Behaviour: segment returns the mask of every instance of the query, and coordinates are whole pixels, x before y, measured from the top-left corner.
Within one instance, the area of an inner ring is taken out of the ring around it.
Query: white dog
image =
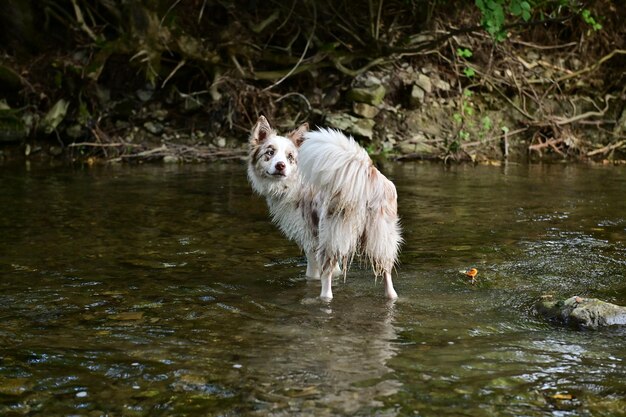
[[[393,287],[391,275],[402,239],[397,211],[397,194],[394,184],[378,171],[364,149],[360,147],[352,137],[348,138],[337,130],[324,129],[308,132],[308,124],[304,124],[285,137],[277,134],[271,127],[265,117],[261,116],[252,130],[250,141],[250,155],[248,169],[248,176],[253,189],[266,198],[272,219],[286,236],[296,242],[307,256],[307,277],[321,279],[321,300],[332,300],[332,277],[338,270],[339,262],[346,269],[356,254],[365,256],[370,263],[376,276],[383,276],[386,297],[396,300],[397,294]]]

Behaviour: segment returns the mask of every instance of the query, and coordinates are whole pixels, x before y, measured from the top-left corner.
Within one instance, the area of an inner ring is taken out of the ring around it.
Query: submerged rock
[[[549,299],[544,299],[537,303],[536,308],[539,313],[548,319],[579,327],[595,329],[601,327],[616,325],[626,325],[626,307],[620,306],[592,298],[584,298],[576,296],[563,300],[556,301]]]

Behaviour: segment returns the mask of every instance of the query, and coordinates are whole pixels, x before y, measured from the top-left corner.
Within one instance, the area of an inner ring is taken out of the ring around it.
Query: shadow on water
[[[384,302],[382,285],[358,265],[337,282],[333,303],[317,301],[320,284],[304,279],[304,260],[294,245],[283,238],[269,222],[264,203],[250,192],[242,166],[114,167],[72,171],[63,169],[5,170],[0,178],[0,415],[250,415],[511,416],[626,415],[624,330],[580,331],[550,326],[536,316],[532,306],[542,294],[591,296],[626,305],[626,202],[626,172],[615,168],[575,166],[444,167],[390,164],[384,170],[397,184],[405,241],[396,279],[400,299],[394,304]],[[472,286],[459,271],[472,266],[479,270],[478,282]]]

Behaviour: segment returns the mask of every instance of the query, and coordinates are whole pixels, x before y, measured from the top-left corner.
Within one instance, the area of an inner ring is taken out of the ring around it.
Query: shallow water
[[[533,312],[533,304],[542,294],[591,296],[626,305],[626,172],[623,168],[578,166],[445,167],[426,164],[387,165],[383,170],[397,184],[405,241],[395,280],[400,299],[393,305],[384,300],[382,287],[367,270],[354,264],[346,279],[336,281],[332,303],[318,301],[319,284],[304,279],[304,257],[268,221],[265,205],[247,186],[243,165],[163,167],[113,167],[90,169],[0,167],[0,416],[40,415],[95,416],[226,416],[233,415],[312,416],[611,416],[626,415],[626,350],[624,330],[579,331],[547,324]],[[459,271],[474,266],[480,271],[473,286]]]

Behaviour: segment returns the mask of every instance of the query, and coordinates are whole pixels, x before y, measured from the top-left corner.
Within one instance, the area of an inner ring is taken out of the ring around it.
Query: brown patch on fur
[[[254,164],[255,163],[260,159],[261,151],[262,150],[261,146],[256,145],[251,148],[251,160]]]

